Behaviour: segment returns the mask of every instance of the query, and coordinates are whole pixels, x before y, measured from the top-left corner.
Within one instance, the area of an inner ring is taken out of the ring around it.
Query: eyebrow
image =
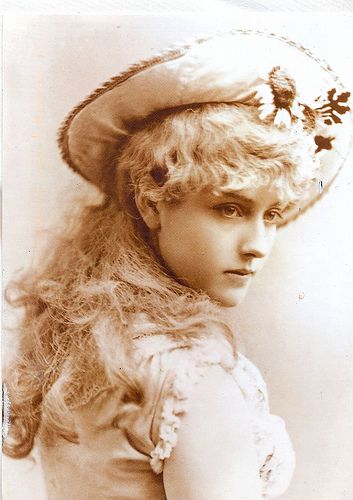
[[[228,196],[233,198],[237,200],[250,207],[251,207],[255,205],[255,201],[243,195],[239,194],[239,192],[238,191],[230,190],[221,190],[217,192],[214,192],[215,195],[220,197],[223,196]]]
[[[228,196],[240,202],[246,206],[252,208],[256,205],[256,201],[243,195],[238,192],[240,191],[232,190],[228,190],[223,190],[215,191],[212,193],[218,197],[224,196]],[[279,207],[286,210],[292,207],[294,203],[290,201],[286,203],[286,202],[277,201],[270,207]]]

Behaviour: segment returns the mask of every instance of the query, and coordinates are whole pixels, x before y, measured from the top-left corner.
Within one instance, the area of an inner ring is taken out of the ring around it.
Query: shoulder
[[[193,390],[192,397],[188,403],[188,410],[183,420],[183,424],[179,431],[179,450],[183,444],[192,445],[192,449],[196,451],[207,450],[214,454],[221,448],[224,453],[224,447],[229,438],[238,440],[250,435],[249,413],[246,403],[239,387],[231,374],[227,372],[219,365],[213,365],[206,368],[202,376]]]

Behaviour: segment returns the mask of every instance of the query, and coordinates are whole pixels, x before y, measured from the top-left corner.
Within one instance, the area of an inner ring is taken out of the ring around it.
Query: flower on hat
[[[260,119],[263,120],[273,114],[274,116],[274,124],[279,127],[283,126],[287,128],[291,127],[293,118],[297,121],[305,119],[301,106],[296,97],[296,86],[294,80],[288,75],[286,71],[279,66],[275,66],[269,74],[268,82],[257,87],[256,97],[261,103],[259,107],[260,115]]]

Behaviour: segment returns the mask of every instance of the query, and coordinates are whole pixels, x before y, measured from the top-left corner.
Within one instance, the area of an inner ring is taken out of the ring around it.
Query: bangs
[[[312,185],[318,165],[314,158],[313,144],[291,130],[278,128],[271,124],[265,123],[258,118],[258,111],[251,106],[230,104],[205,104],[199,106],[171,112],[161,120],[156,120],[146,127],[132,136],[119,162],[119,168],[129,169],[132,185],[146,192],[152,201],[177,201],[189,193],[209,188],[214,189],[230,186],[238,190],[268,185],[277,190],[282,198],[291,201],[300,198]]]

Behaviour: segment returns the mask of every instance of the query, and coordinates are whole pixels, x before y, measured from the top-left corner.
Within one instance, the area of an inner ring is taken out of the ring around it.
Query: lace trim
[[[158,474],[163,471],[164,460],[170,457],[171,453],[177,442],[177,432],[180,427],[180,417],[187,412],[188,406],[188,402],[194,386],[202,374],[202,369],[198,370],[188,370],[183,373],[178,375],[174,380],[170,392],[164,402],[161,417],[161,421],[159,429],[159,440],[155,448],[151,453],[151,457],[150,464],[153,471]]]
[[[285,428],[285,425],[281,418],[274,415],[268,415],[265,429],[264,424],[260,425],[255,423],[253,427],[256,446],[260,450],[268,450],[267,455],[264,460],[260,469],[260,478],[262,486],[263,496],[265,499],[279,496],[287,490],[292,477],[295,465],[295,455],[288,435]]]
[[[263,499],[275,497],[280,495],[287,489],[294,471],[295,463],[295,455],[283,421],[280,417],[270,414],[266,386],[260,373],[256,367],[248,360],[243,356],[239,354],[239,361],[233,375],[240,388],[249,407],[252,418],[252,426],[259,467],[259,471],[262,488]]]

